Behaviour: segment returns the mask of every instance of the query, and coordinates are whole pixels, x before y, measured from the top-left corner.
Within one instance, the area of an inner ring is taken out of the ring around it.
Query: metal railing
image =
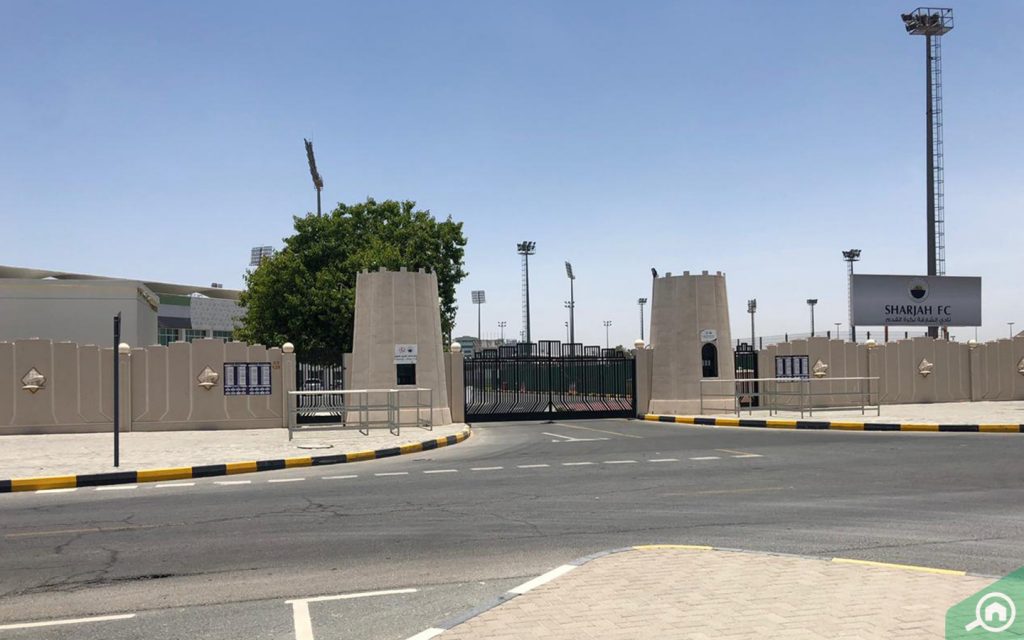
[[[394,435],[399,435],[403,425],[432,430],[434,405],[433,392],[430,388],[409,387],[409,388],[311,391],[289,391],[288,414],[289,441],[295,432],[308,431],[356,429],[364,435],[368,435],[371,428],[386,428]],[[305,416],[309,415],[310,409],[308,405],[330,407],[323,412],[328,421],[312,424],[300,424],[299,419],[300,412]],[[414,418],[407,421],[405,416],[414,411]],[[408,403],[409,394],[413,394],[414,402]],[[312,402],[300,403],[304,397]],[[425,394],[427,402],[422,402]],[[422,416],[426,409],[426,419]]]
[[[755,409],[768,411],[770,415],[778,414],[781,410],[800,411],[801,419],[806,414],[813,416],[815,411],[844,410],[860,409],[862,416],[869,409],[873,409],[880,415],[878,377],[829,377],[825,378],[747,378],[726,380],[716,379],[703,379],[699,381],[701,415],[705,410],[705,400],[731,398],[733,411],[738,417],[745,408],[751,416]],[[730,392],[706,391],[706,385],[729,386]]]

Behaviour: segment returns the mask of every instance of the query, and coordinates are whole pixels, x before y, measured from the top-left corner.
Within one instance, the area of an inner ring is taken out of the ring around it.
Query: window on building
[[[416,377],[415,364],[396,364],[397,378],[397,385],[416,385]]]
[[[185,329],[184,332],[185,333],[184,340],[190,343],[195,340],[207,337],[207,331],[202,329]]]
[[[225,341],[230,341],[233,337],[233,331],[224,331],[214,330],[212,333],[212,337],[215,339],[221,339]]]
[[[709,342],[704,344],[701,349],[702,369],[702,378],[714,378],[718,377],[718,367],[717,348],[714,344]]]
[[[179,339],[179,331],[177,328],[163,327],[159,327],[158,332],[158,343],[165,346]]]

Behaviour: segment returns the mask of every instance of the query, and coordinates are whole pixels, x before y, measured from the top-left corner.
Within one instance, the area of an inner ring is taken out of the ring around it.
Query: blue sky
[[[485,289],[484,334],[493,336],[501,319],[512,336],[520,330],[519,239],[536,240],[538,252],[531,262],[534,337],[564,337],[565,259],[576,265],[577,339],[603,345],[603,320],[612,320],[611,343],[629,343],[640,334],[636,298],[650,294],[650,271],[726,271],[735,336],[749,332],[744,301],[757,297],[759,334],[808,331],[805,298],[817,296],[819,328],[847,320],[843,248],[863,249],[862,273],[924,272],[924,42],[904,33],[898,14],[917,5],[887,1],[515,2],[136,3],[7,2],[0,4],[0,215],[4,264],[240,288],[250,246],[281,243],[293,216],[316,208],[301,141],[312,135],[325,184],[325,206],[372,197],[416,200],[422,208],[466,222],[468,277],[460,288],[457,334],[477,332],[470,290]],[[1006,321],[1024,322],[1020,280],[1024,121],[1021,117],[1024,2],[952,2],[957,26],[944,40],[948,274],[984,276],[983,338],[1007,335]]]

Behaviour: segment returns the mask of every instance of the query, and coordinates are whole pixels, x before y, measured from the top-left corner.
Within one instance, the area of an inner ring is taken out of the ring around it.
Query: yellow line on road
[[[572,425],[564,423],[556,422],[557,425],[569,428],[573,428],[608,434],[631,438],[642,439],[642,436],[635,435],[598,429],[576,425]]]
[[[832,558],[832,563],[853,564],[885,568],[899,569],[903,570],[937,574],[962,576],[966,575],[966,571],[944,569],[921,566],[890,563],[844,558]]]

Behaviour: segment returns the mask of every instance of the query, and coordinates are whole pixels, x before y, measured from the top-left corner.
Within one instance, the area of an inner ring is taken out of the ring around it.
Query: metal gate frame
[[[618,351],[552,341],[542,341],[537,344],[522,344],[483,351],[477,356],[466,360],[464,366],[466,396],[465,407],[467,422],[596,418],[636,418],[636,377],[635,360]]]
[[[740,407],[760,407],[760,381],[740,382],[745,379],[758,379],[759,368],[758,363],[758,352],[750,345],[746,343],[739,343],[734,352],[734,367],[737,384],[738,402]]]

